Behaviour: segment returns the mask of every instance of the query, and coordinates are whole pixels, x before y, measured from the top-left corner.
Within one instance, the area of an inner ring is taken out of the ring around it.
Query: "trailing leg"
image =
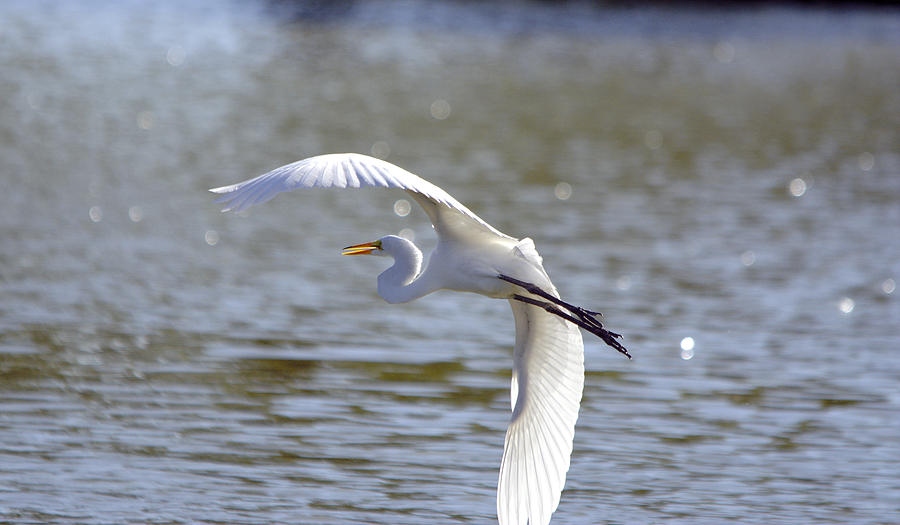
[[[549,313],[556,315],[572,323],[601,338],[607,344],[630,359],[633,358],[624,346],[615,339],[621,335],[604,329],[598,322],[591,324],[564,311],[551,302],[544,301],[530,297],[514,294],[513,299],[542,308]]]
[[[584,323],[605,331],[617,337],[622,337],[618,334],[604,330],[603,325],[597,317],[603,315],[598,312],[591,311],[578,306],[573,305],[562,300],[545,291],[536,285],[515,278],[500,274],[498,278],[516,285],[524,289],[530,293],[543,298],[570,311]]]

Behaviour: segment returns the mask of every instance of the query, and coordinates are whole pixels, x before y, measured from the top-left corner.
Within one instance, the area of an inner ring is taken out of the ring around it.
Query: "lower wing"
[[[558,504],[570,462],[575,428],[584,384],[583,342],[578,327],[534,306],[510,300],[516,323],[516,340],[511,391],[513,413],[506,435],[498,485],[497,502],[498,519],[501,525],[546,525]]]

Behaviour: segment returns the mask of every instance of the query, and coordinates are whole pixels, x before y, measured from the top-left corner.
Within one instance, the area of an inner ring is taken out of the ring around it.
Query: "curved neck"
[[[427,279],[422,278],[426,274],[420,274],[423,260],[422,252],[411,242],[405,239],[398,238],[399,242],[394,242],[387,254],[393,257],[396,263],[378,276],[378,294],[386,301],[390,303],[402,303],[412,301],[437,289],[430,286]]]

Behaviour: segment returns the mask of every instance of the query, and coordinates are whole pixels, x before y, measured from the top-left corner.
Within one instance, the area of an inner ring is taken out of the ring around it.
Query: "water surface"
[[[597,341],[586,339],[587,378],[571,470],[554,523],[891,523],[900,520],[900,330],[896,283],[900,278],[900,90],[900,16],[894,11],[731,11],[602,10],[577,4],[565,7],[362,2],[320,17],[267,4],[190,2],[7,2],[0,9],[0,179],[5,187],[0,217],[0,519],[15,523],[490,523],[506,420],[513,325],[506,303],[446,291],[407,305],[386,305],[375,294],[375,278],[384,262],[339,256],[341,247],[407,229],[426,249],[435,243],[423,212],[397,216],[393,206],[406,195],[387,191],[324,191],[284,195],[244,216],[220,213],[205,189],[244,179],[307,155],[352,150],[387,158],[440,185],[506,234],[533,237],[556,284],[571,301],[601,310],[636,358],[629,362]]]

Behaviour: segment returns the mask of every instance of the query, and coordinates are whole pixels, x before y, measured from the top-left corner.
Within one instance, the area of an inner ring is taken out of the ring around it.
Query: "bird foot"
[[[630,359],[633,358],[626,348],[616,339],[622,336],[617,333],[608,331],[596,320],[589,322],[565,312],[551,302],[541,300],[530,297],[514,294],[512,298],[519,301],[539,307],[552,314],[560,317],[570,322],[601,338],[605,343]]]
[[[607,330],[599,319],[602,314],[579,307],[568,303],[543,290],[536,285],[515,278],[500,274],[498,278],[520,287],[532,294],[545,299],[545,301],[517,294],[513,295],[513,299],[540,307],[546,311],[569,321],[602,339],[605,343],[631,359],[632,357],[625,347],[615,339],[622,338],[621,334]]]

